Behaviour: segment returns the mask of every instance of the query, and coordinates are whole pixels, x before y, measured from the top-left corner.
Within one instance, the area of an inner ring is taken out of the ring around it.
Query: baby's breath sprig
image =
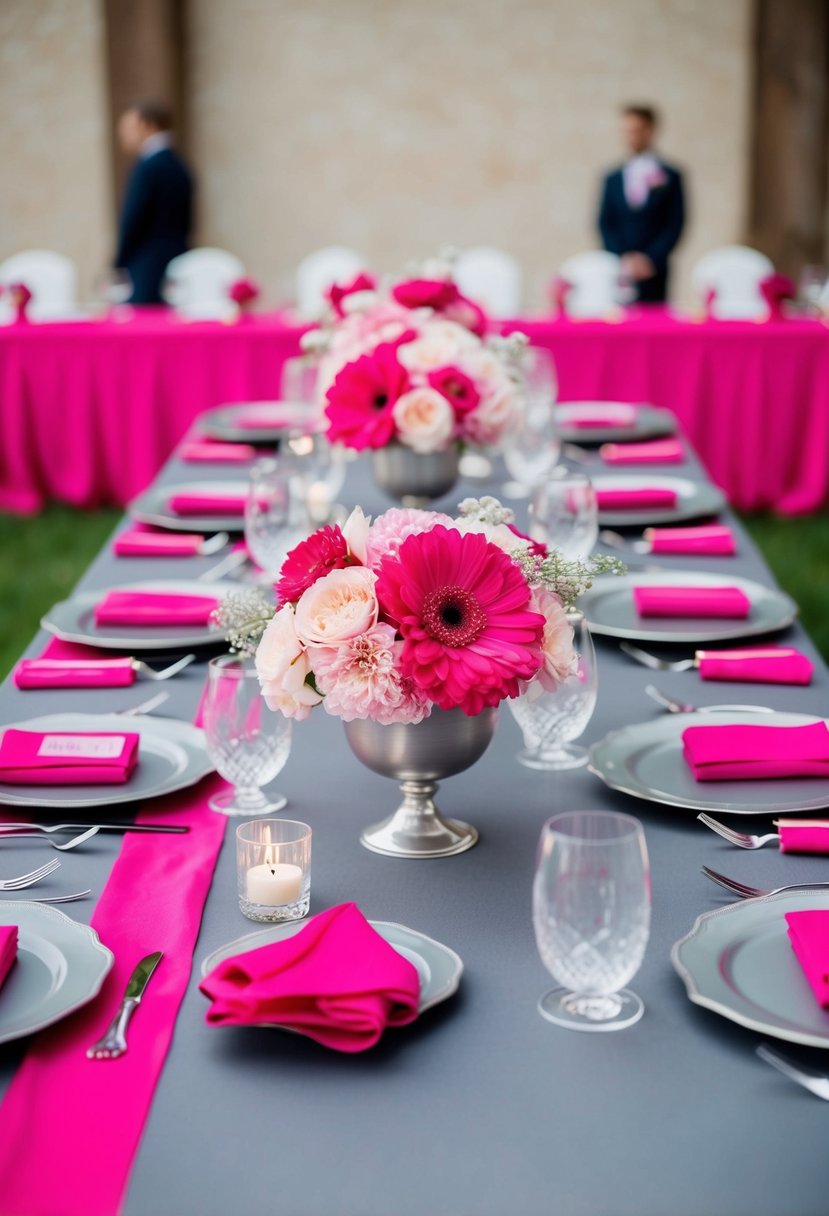
[[[546,556],[534,555],[530,550],[515,550],[511,555],[531,586],[540,586],[557,595],[566,609],[571,609],[579,597],[591,587],[596,576],[606,574],[620,576],[627,572],[626,565],[616,557],[601,554],[590,557],[586,562],[567,559],[554,550]]]
[[[267,626],[274,616],[274,604],[272,599],[261,590],[254,589],[226,596],[210,616],[211,625],[223,632],[231,652],[252,657]]]

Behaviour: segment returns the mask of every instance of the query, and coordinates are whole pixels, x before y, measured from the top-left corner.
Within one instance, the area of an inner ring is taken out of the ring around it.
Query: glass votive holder
[[[237,827],[237,886],[240,910],[248,919],[266,923],[300,920],[308,914],[310,901],[312,829],[302,822],[272,818],[245,822]]]

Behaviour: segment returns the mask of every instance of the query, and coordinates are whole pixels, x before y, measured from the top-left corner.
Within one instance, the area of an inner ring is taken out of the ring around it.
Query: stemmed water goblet
[[[309,518],[303,478],[298,471],[296,460],[290,454],[258,461],[251,469],[245,511],[245,539],[250,555],[263,572],[263,582],[273,583],[288,553],[310,530]]]
[[[529,514],[530,536],[554,549],[570,560],[585,560],[590,556],[598,537],[598,507],[595,491],[588,477],[582,473],[557,468],[533,493]]]

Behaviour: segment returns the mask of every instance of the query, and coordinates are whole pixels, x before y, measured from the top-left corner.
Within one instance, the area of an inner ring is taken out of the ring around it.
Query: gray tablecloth
[[[645,804],[610,792],[585,770],[552,775],[528,772],[514,761],[520,734],[505,708],[493,747],[472,770],[443,784],[439,802],[446,813],[473,821],[481,831],[480,845],[460,857],[422,862],[389,860],[361,849],[358,830],[395,806],[395,786],[358,765],[346,745],[342,725],[321,711],[296,729],[292,756],[277,784],[290,798],[289,813],[314,825],[312,911],[353,898],[368,916],[408,924],[450,945],[463,957],[466,972],[458,995],[361,1057],[342,1057],[299,1038],[265,1030],[208,1029],[196,983],[200,962],[211,950],[253,929],[236,907],[232,822],[208,901],[191,980],[133,1173],[125,1216],[228,1216],[549,1216],[824,1216],[829,1207],[826,1109],[755,1058],[757,1036],[689,1002],[669,959],[670,948],[700,913],[721,904],[720,894],[699,872],[704,862],[759,884],[829,877],[827,860],[735,851],[695,822],[693,813]],[[620,1034],[584,1035],[553,1028],[536,1011],[536,999],[551,982],[536,953],[530,915],[531,877],[540,825],[553,812],[577,808],[617,808],[642,816],[653,865],[653,931],[644,964],[632,985],[647,1004],[641,1023]],[[615,643],[598,640],[600,702],[584,740],[660,713],[643,691],[651,675],[621,656]],[[125,708],[148,695],[147,683],[122,691],[20,693],[7,682],[0,695],[0,721],[7,723],[62,709]],[[107,546],[81,581],[88,588],[209,568],[211,561],[115,560]],[[763,686],[736,696],[783,708],[826,713],[827,672],[798,626],[784,636],[816,659],[816,678],[809,689]],[[119,843],[110,837],[64,859],[65,889],[102,888]],[[699,560],[697,567],[772,581],[769,572],[738,523],[739,558]],[[734,701],[736,685],[702,684],[693,673],[659,676],[665,690],[703,703]],[[191,718],[205,677],[201,664],[167,686],[172,695],[162,712]],[[377,512],[385,507],[361,463],[353,466],[343,499]],[[239,476],[173,462],[162,475],[166,482]],[[26,1044],[0,1048],[0,1089],[7,1084]],[[20,842],[13,854],[25,869],[45,854]],[[66,907],[79,920],[90,916],[92,903]],[[829,1067],[829,1053],[793,1052]],[[666,559],[664,564],[688,570],[689,559]]]

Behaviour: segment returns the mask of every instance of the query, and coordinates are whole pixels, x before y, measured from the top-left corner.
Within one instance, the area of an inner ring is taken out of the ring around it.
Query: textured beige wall
[[[105,112],[102,5],[96,0],[0,0],[0,260],[25,248],[51,248],[72,257],[80,266],[82,295],[87,296],[94,277],[111,257],[112,227]]]
[[[530,301],[539,303],[549,273],[566,255],[594,245],[593,216],[599,169],[618,158],[615,109],[623,98],[653,99],[666,111],[663,152],[691,172],[693,220],[678,267],[678,280],[687,280],[687,266],[702,250],[740,237],[745,210],[750,0],[302,0],[190,0],[188,56],[192,149],[201,184],[201,237],[236,251],[266,284],[271,298],[288,289],[291,268],[302,254],[331,241],[353,245],[381,269],[392,269],[445,243],[498,243],[520,257],[528,274]]]

